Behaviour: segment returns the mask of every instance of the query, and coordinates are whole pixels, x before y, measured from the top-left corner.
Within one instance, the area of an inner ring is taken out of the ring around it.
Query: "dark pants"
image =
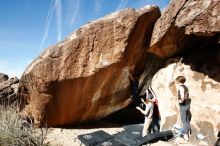
[[[191,133],[190,118],[190,113],[189,108],[190,110],[190,104],[185,104],[187,105],[180,105],[180,115],[183,126],[184,135],[185,134],[189,135],[187,134]]]
[[[153,133],[161,131],[160,130],[160,118],[153,118],[153,119],[150,126],[152,134]]]

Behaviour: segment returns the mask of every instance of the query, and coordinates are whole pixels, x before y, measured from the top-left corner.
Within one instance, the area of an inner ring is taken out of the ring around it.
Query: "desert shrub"
[[[20,117],[16,112],[16,108],[13,108],[11,105],[10,107],[0,106],[0,146],[41,146],[45,145],[44,142],[47,132],[47,130],[44,130],[43,132],[42,128],[40,133],[38,129],[37,131],[32,125],[32,123],[29,123],[25,120],[21,118]]]

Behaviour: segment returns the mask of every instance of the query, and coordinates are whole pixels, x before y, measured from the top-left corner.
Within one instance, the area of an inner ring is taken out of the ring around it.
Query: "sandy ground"
[[[84,146],[84,144],[76,137],[79,135],[94,132],[100,130],[102,130],[109,134],[114,134],[123,130],[120,125],[101,121],[90,125],[84,125],[76,127],[64,128],[50,128],[49,127],[48,132],[45,143],[46,142],[51,146]]]
[[[76,137],[79,135],[89,133],[100,130],[102,130],[112,135],[123,130],[123,128],[119,125],[101,121],[94,124],[92,126],[90,125],[84,125],[79,127],[63,128],[50,128],[48,129],[48,133],[45,142],[50,146],[84,146],[84,144]],[[169,146],[178,145],[176,144],[175,143],[175,139],[172,140],[168,142],[160,141],[159,141],[156,143],[154,143],[147,146]],[[186,143],[182,140],[179,141],[185,144],[179,144],[179,146],[207,146],[209,145],[205,142],[201,141],[197,142],[197,144],[193,144],[190,142]]]

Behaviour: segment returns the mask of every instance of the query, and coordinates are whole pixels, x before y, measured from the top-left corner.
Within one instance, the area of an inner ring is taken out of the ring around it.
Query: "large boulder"
[[[212,145],[214,135],[214,131],[220,130],[220,110],[219,103],[220,91],[220,78],[219,74],[220,68],[220,44],[219,40],[220,36],[220,2],[215,0],[204,0],[206,1],[198,0],[194,1],[188,0],[172,0],[168,7],[157,21],[154,28],[150,46],[147,51],[154,55],[155,61],[147,60],[146,68],[141,78],[141,83],[146,85],[142,89],[142,94],[145,91],[150,83],[146,78],[154,75],[152,82],[152,85],[159,99],[159,107],[161,114],[161,122],[163,129],[171,128],[173,124],[180,121],[179,116],[178,101],[177,103],[176,96],[177,96],[175,86],[173,81],[178,75],[182,75],[186,76],[188,85],[190,90],[190,96],[192,100],[191,109],[193,126],[196,128],[197,132],[201,130],[206,130],[206,134],[211,136],[210,137],[209,145]],[[161,62],[166,62],[164,67],[160,70],[161,66]],[[177,63],[182,57],[182,62]],[[159,70],[155,76],[154,73],[158,70]],[[174,57],[174,59],[169,59],[170,57]]]
[[[3,73],[0,73],[0,82],[2,82],[8,80],[9,77],[7,77],[9,76]]]
[[[220,28],[220,2],[216,0],[198,0],[194,1],[188,0],[172,0],[167,9],[163,13],[161,17],[157,21],[155,25],[151,41],[151,47],[149,51],[163,58],[167,58],[186,49],[190,47],[196,43],[194,39],[199,39],[213,37],[218,39]]]
[[[13,77],[9,79],[8,75],[1,73],[0,74],[0,105],[3,105],[8,106],[15,103],[17,99],[17,95],[16,95],[18,88],[19,79],[17,77]]]
[[[148,6],[139,10],[127,9],[113,13],[107,16],[89,23],[83,26],[62,42],[45,50],[41,55],[30,64],[22,76],[20,84],[29,90],[30,98],[30,102],[25,107],[23,111],[34,118],[35,123],[42,125],[45,124],[49,126],[76,124],[83,122],[100,119],[128,105],[130,101],[130,88],[129,73],[127,67],[135,65],[136,71],[136,75],[140,74],[143,70],[143,62],[146,56],[145,50],[149,45],[154,23],[161,14],[157,6]]]
[[[171,57],[182,53],[188,50],[193,51],[194,48],[198,48],[201,44],[212,45],[216,46],[219,42],[220,20],[220,2],[215,0],[208,0],[204,1],[200,0],[195,1],[187,0],[171,0],[169,5],[162,14],[162,15],[155,23],[150,45],[147,51],[151,59],[147,59],[144,73],[141,75],[139,88],[142,96],[148,87],[154,74],[161,68],[165,60]]]

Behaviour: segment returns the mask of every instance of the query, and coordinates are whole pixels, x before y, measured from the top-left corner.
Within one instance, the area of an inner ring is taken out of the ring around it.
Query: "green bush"
[[[8,107],[0,106],[0,146],[41,146],[45,145],[44,142],[45,136],[46,138],[47,130],[46,131],[46,132],[41,129],[41,132],[40,132],[33,127],[31,123],[27,123],[25,120],[21,119],[17,113],[16,112],[15,108],[11,107]]]

